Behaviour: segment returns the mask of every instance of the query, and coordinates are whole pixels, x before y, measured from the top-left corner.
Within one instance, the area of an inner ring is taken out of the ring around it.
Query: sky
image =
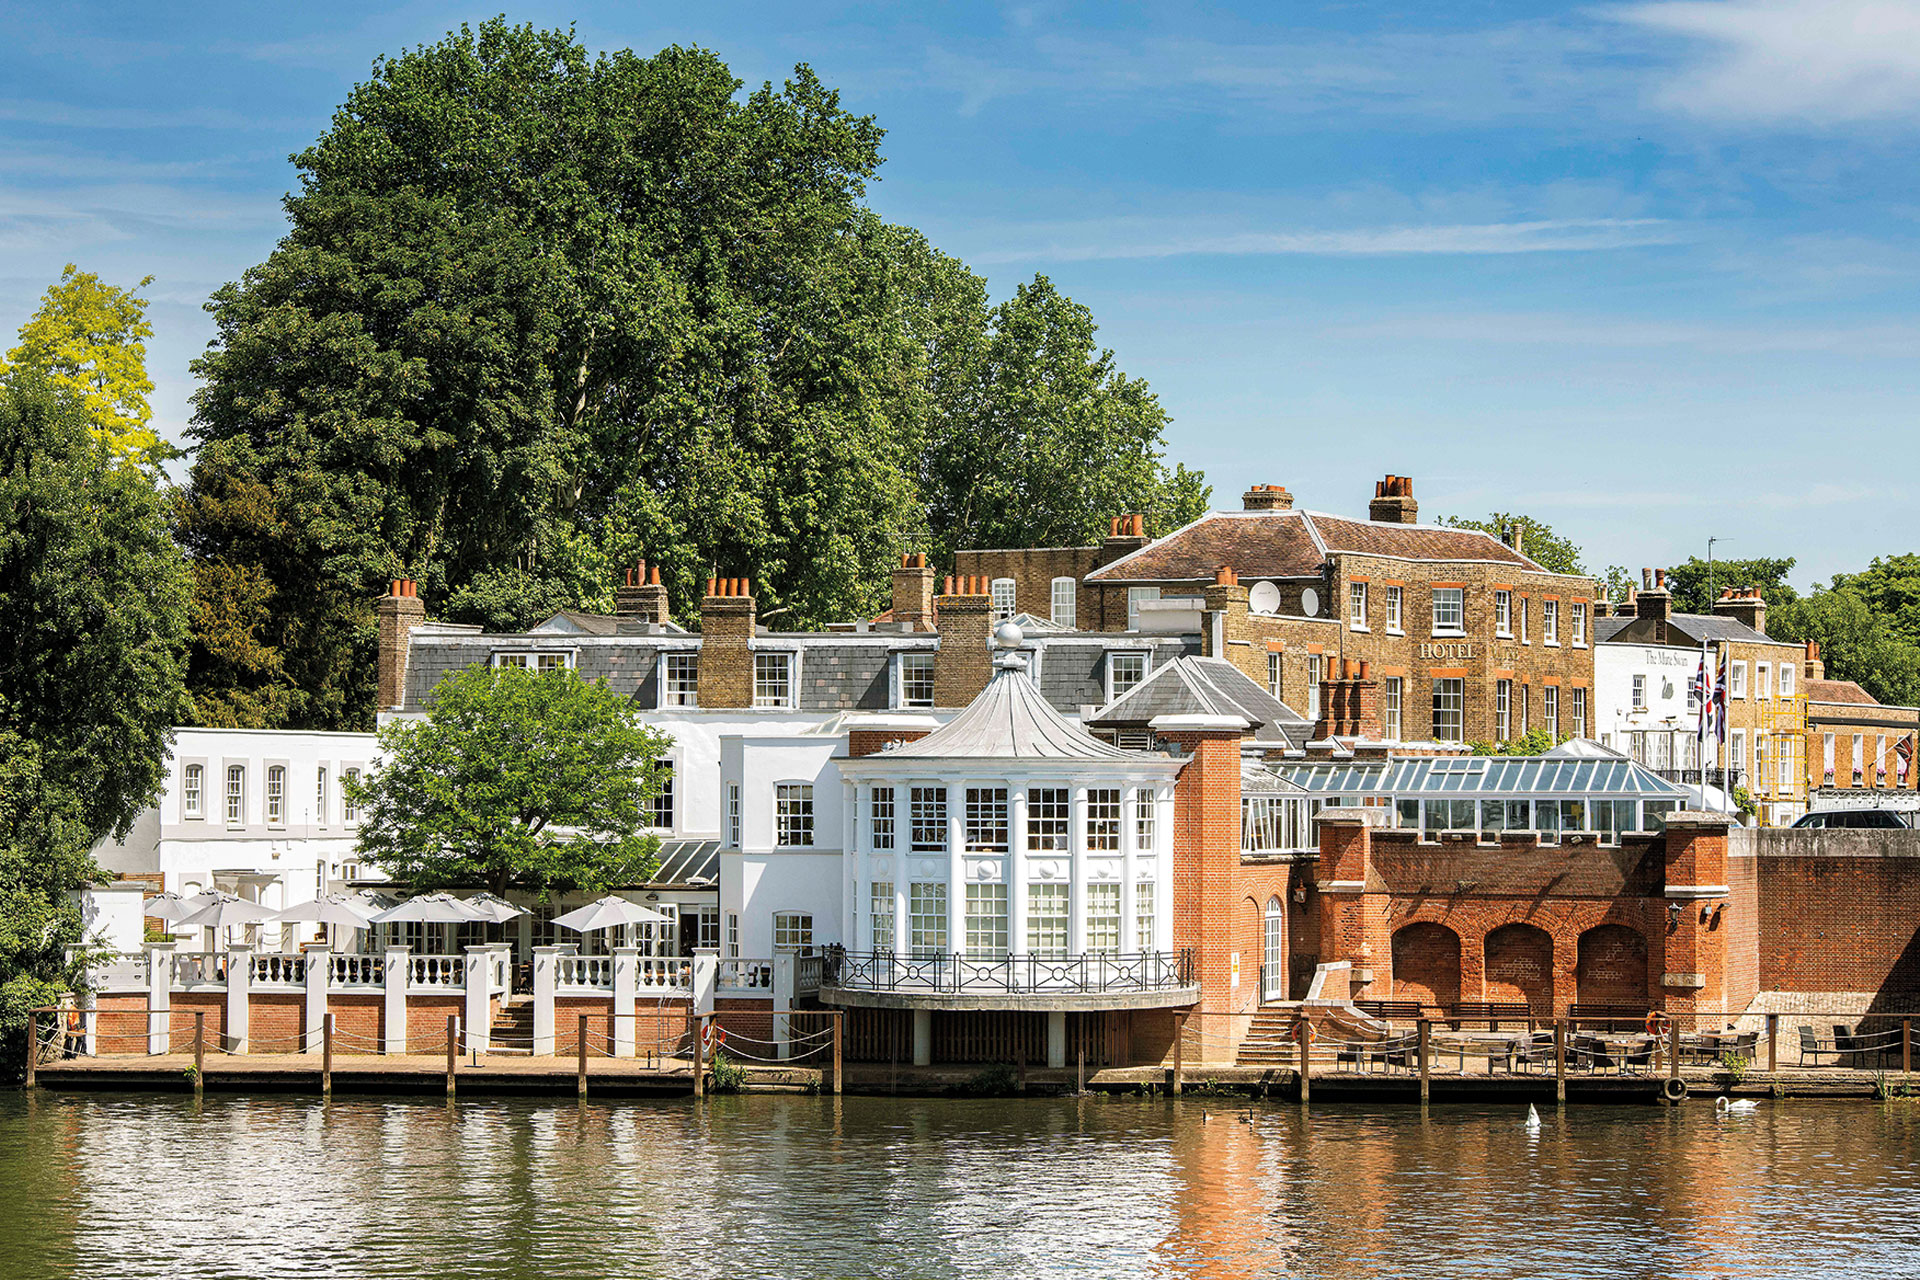
[[[1589,570],[1674,563],[1692,555],[1797,557],[1800,587],[1915,547],[1920,352],[1920,0],[1679,0],[1563,7],[1515,3],[1007,4],[582,3],[505,8],[510,20],[573,28],[594,49],[703,45],[752,86],[805,63],[888,131],[870,204],[986,274],[997,298],[1039,273],[1091,308],[1122,370],[1148,381],[1169,413],[1168,457],[1204,469],[1223,508],[1254,483],[1285,484],[1303,508],[1360,515],[1380,475],[1411,475],[1423,518],[1514,510],[1548,522],[1583,548]],[[191,361],[213,335],[205,298],[267,256],[285,227],[280,200],[298,181],[288,156],[312,141],[374,61],[503,10],[454,6],[0,3],[0,340],[6,340],[69,261],[125,285],[151,274],[156,424],[177,441],[191,416]]]

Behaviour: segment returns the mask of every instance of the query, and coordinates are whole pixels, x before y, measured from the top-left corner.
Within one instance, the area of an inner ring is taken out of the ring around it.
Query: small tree
[[[358,839],[361,854],[418,891],[479,885],[500,894],[515,886],[539,892],[572,887],[594,892],[644,879],[654,866],[658,840],[644,834],[649,802],[666,779],[659,761],[672,739],[643,724],[632,700],[568,671],[470,667],[441,682],[425,720],[395,723],[379,732],[385,760],[369,781],[348,786],[364,815]]]

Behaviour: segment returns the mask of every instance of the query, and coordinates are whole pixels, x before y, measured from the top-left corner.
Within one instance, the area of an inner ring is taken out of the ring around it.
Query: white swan
[[[1537,1132],[1541,1127],[1541,1120],[1536,1107],[1530,1103],[1525,1128],[1531,1132]]]
[[[1741,1114],[1756,1111],[1759,1105],[1757,1101],[1749,1099],[1731,1101],[1723,1095],[1716,1099],[1716,1111],[1723,1114]]]

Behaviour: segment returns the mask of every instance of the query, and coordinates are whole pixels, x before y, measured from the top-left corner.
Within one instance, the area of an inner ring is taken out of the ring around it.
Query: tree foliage
[[[861,204],[879,162],[880,126],[849,111],[807,68],[748,94],[715,55],[694,48],[591,56],[571,35],[493,21],[377,63],[313,145],[295,157],[302,184],[287,202],[289,230],[269,258],[211,299],[216,337],[201,361],[192,436],[199,444],[182,515],[200,572],[195,693],[205,714],[230,722],[339,727],[364,722],[372,699],[372,598],[389,577],[414,578],[435,617],[519,629],[562,607],[609,608],[615,567],[641,556],[660,567],[683,615],[713,571],[751,576],[762,607],[804,624],[883,608],[897,554],[992,535],[1014,541],[1096,529],[1121,508],[1185,514],[1205,492],[1197,476],[1160,469],[1158,403],[1093,343],[1091,318],[1042,279],[990,312],[981,280],[912,231],[883,223]],[[1017,463],[997,489],[978,494],[975,464]]]
[[[1698,557],[1690,557],[1686,562],[1667,568],[1666,579],[1675,613],[1712,613],[1711,605],[1723,589],[1758,587],[1770,609],[1796,599],[1798,594],[1786,579],[1796,561],[1792,558],[1715,559],[1711,564]]]
[[[1544,753],[1565,739],[1557,739],[1545,727],[1535,727],[1513,738],[1498,742],[1482,740],[1471,742],[1468,749],[1471,754],[1482,756],[1532,756]]]
[[[1920,643],[1906,628],[1914,618],[1911,602],[1920,597],[1920,557],[1905,555],[1876,560],[1864,573],[1835,575],[1830,585],[1769,611],[1768,634],[1782,640],[1818,642],[1828,678],[1856,681],[1882,704],[1920,706]]]
[[[1495,511],[1485,521],[1456,517],[1444,517],[1442,523],[1451,527],[1476,530],[1504,540],[1512,526],[1518,524],[1522,528],[1523,552],[1551,572],[1582,576],[1587,572],[1583,565],[1581,548],[1568,539],[1556,533],[1550,525],[1525,515]]]
[[[149,397],[154,389],[145,369],[145,342],[153,333],[145,314],[149,302],[136,291],[153,282],[150,275],[129,290],[106,284],[95,274],[67,264],[59,281],[48,289],[38,310],[19,328],[19,343],[0,363],[0,380],[17,374],[40,377],[78,402],[96,436],[118,457],[153,465],[176,453],[163,445],[150,425]]]
[[[649,817],[647,804],[666,777],[656,763],[672,745],[669,737],[646,726],[635,702],[564,668],[545,672],[476,666],[460,670],[440,683],[425,719],[395,722],[379,732],[384,759],[369,781],[348,784],[354,802],[363,808],[358,847],[366,858],[417,890],[483,886],[499,894],[516,887],[542,892],[571,887],[593,892],[642,881],[653,866],[658,838],[642,834]]]
[[[112,451],[82,401],[36,374],[16,369],[0,392],[0,632],[7,640],[0,648],[0,1041],[0,1055],[9,1070],[20,1060],[18,1040],[27,1010],[77,982],[81,973],[67,951],[84,943],[85,923],[70,895],[97,874],[89,850],[102,835],[124,832],[159,790],[172,728],[189,714],[183,675],[188,620],[186,574],[152,479]]]

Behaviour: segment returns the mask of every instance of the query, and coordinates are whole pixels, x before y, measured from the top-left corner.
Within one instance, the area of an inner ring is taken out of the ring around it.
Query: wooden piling
[[[36,1076],[38,1049],[38,1023],[37,1010],[30,1010],[28,1015],[25,1075],[25,1084],[27,1088],[34,1088],[36,1081]]]
[[[1189,1014],[1183,1013],[1177,1016],[1175,1042],[1173,1050],[1173,1070],[1171,1090],[1173,1096],[1181,1096],[1183,1092],[1184,1076],[1184,1043],[1186,1026]]]
[[[449,1015],[446,1024],[446,1092],[449,1099],[455,1095],[456,1087],[456,1071],[460,1031],[458,1015]]]
[[[1566,1098],[1566,1036],[1567,1024],[1565,1019],[1556,1019],[1554,1026],[1554,1041],[1556,1088],[1556,1102],[1564,1105]]]
[[[1778,1015],[1770,1013],[1766,1016],[1766,1023],[1768,1050],[1768,1072],[1777,1071],[1777,1043]]]
[[[1681,1076],[1681,1030],[1678,1018],[1671,1018],[1670,1022],[1669,1041],[1669,1079],[1679,1080]]]
[[[588,1016],[584,1013],[579,1015],[577,1026],[577,1095],[582,1098],[587,1096]]]
[[[1300,1076],[1300,1088],[1299,1101],[1304,1105],[1310,1101],[1312,1023],[1303,1016],[1295,1023],[1299,1046]]]
[[[1085,1054],[1084,1043],[1077,1048],[1076,1071],[1076,1096],[1085,1094]]]
[[[323,1017],[322,1027],[323,1043],[321,1087],[323,1096],[330,1096],[332,1084],[335,1022],[335,1015],[328,1011]]]
[[[194,1051],[194,1090],[196,1094],[202,1092],[204,1083],[204,1052],[205,1040],[204,1033],[205,1011],[195,1011]]]
[[[704,1097],[705,1089],[704,1073],[705,1075],[704,1042],[711,1015],[700,1015],[695,1021],[693,1033],[693,1094],[697,1097]]]
[[[1901,1024],[1902,1050],[1902,1069],[1903,1075],[1911,1074],[1912,1064],[1912,1023],[1910,1018],[1903,1018]]]
[[[1418,1045],[1420,1084],[1420,1099],[1424,1105],[1430,1100],[1431,1024],[1430,1020],[1423,1017],[1418,1021]]]
[[[842,1092],[843,1050],[843,1036],[844,1012],[837,1011],[833,1014],[832,1073],[833,1071],[831,1093],[837,1095]]]

